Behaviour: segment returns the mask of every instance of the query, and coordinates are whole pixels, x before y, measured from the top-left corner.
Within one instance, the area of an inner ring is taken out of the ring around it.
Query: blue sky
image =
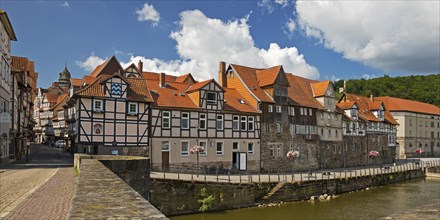
[[[58,73],[64,68],[65,60],[73,77],[80,78],[105,59],[115,54],[124,65],[143,59],[145,71],[159,71],[177,75],[192,72],[198,79],[216,78],[218,62],[222,60],[231,63],[260,67],[283,65],[285,70],[305,77],[322,80],[329,79],[366,78],[387,74],[391,76],[436,73],[440,72],[440,28],[439,1],[416,2],[394,1],[385,3],[373,1],[363,2],[298,2],[286,0],[234,1],[7,1],[1,0],[0,7],[7,12],[19,41],[12,43],[12,54],[34,60],[39,73],[38,86],[47,87],[58,78]]]

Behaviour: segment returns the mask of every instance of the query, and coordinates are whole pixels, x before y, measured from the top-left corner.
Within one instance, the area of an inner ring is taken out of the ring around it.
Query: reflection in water
[[[403,212],[422,205],[436,203],[440,205],[440,179],[418,179],[357,192],[339,195],[338,197],[329,201],[309,203],[305,201],[299,202],[286,203],[279,206],[260,208],[256,207],[239,209],[221,212],[188,215],[172,217],[171,220],[196,220],[239,219],[260,219],[264,220],[271,219],[369,219],[375,219],[397,213]]]

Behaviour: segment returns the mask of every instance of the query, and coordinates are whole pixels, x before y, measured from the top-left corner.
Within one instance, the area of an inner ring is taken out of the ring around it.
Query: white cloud
[[[265,11],[269,14],[271,14],[274,10],[274,8],[272,4],[271,0],[260,0],[259,2],[258,0],[257,6],[261,8],[263,12]]]
[[[158,11],[154,8],[154,6],[147,3],[145,3],[142,8],[137,8],[135,12],[136,13],[138,17],[137,16],[138,21],[151,21],[154,27],[155,26],[156,26],[160,20],[160,15]]]
[[[298,24],[307,36],[316,38],[328,48],[342,54],[347,59],[364,63],[366,65],[386,71],[401,71],[415,73],[440,72],[440,20],[439,1],[310,1],[296,1],[296,11],[298,18]]]
[[[132,55],[128,61],[122,64],[127,65],[131,63],[137,63],[140,58],[144,63],[144,70],[148,71],[163,72],[170,73],[176,75],[184,74],[190,72],[199,80],[213,78],[217,79],[218,67],[220,61],[237,64],[263,68],[282,64],[286,72],[290,72],[305,77],[316,79],[319,77],[319,71],[314,67],[309,65],[295,47],[289,47],[281,48],[277,43],[271,43],[268,49],[258,48],[255,45],[249,29],[250,27],[247,23],[248,17],[225,22],[221,20],[206,17],[201,11],[197,10],[185,11],[180,14],[181,18],[178,23],[179,27],[176,31],[171,33],[170,37],[176,41],[176,46],[180,59],[178,60],[163,60]]]
[[[103,63],[107,58],[103,59],[97,56],[93,53],[92,54],[92,55],[88,57],[85,61],[76,61],[76,64],[82,68],[88,71],[92,71],[93,70],[99,65]]]
[[[286,35],[289,35],[287,36],[292,37],[294,33],[294,32],[296,29],[296,25],[295,21],[291,18],[289,18],[289,19],[286,23],[284,28],[283,28]]]
[[[289,2],[289,0],[275,0],[275,4],[276,3],[282,6],[283,7],[284,7],[288,6]]]
[[[65,2],[60,6],[65,7],[69,7],[69,3],[67,1],[63,1]]]

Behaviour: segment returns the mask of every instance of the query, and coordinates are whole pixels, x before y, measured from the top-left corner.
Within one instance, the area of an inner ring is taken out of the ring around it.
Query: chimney
[[[166,74],[162,72],[163,73],[160,73],[159,79],[159,83],[160,87],[165,87],[166,86],[165,81]]]
[[[143,70],[143,62],[140,60],[139,59],[138,65],[139,66],[137,66],[141,73],[139,74],[142,74]]]
[[[373,103],[374,101],[373,94],[370,95],[370,99]]]
[[[218,78],[218,82],[220,85],[221,86],[225,88],[227,87],[227,81],[225,73],[226,65],[227,64],[223,61],[221,61],[219,65]]]
[[[348,91],[346,89],[346,82],[348,81],[344,80],[343,83],[343,88],[344,92]]]

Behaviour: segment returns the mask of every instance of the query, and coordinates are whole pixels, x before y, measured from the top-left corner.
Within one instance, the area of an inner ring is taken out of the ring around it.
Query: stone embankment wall
[[[149,159],[140,157],[107,156],[83,155],[75,154],[75,171],[79,176],[74,196],[71,207],[69,211],[68,219],[163,219],[167,219],[163,214],[147,201],[149,189]]]
[[[219,183],[161,179],[151,179],[150,202],[162,212],[167,215],[175,215],[199,212],[204,204],[209,206],[208,211],[223,210],[248,207],[266,203],[308,200],[313,196],[317,196],[325,194],[338,194],[378,186],[384,185],[410,179],[424,177],[424,173],[422,169],[414,170],[368,176],[340,178],[334,179],[297,182],[282,182],[278,183],[274,182],[250,183],[241,184],[235,183]]]

